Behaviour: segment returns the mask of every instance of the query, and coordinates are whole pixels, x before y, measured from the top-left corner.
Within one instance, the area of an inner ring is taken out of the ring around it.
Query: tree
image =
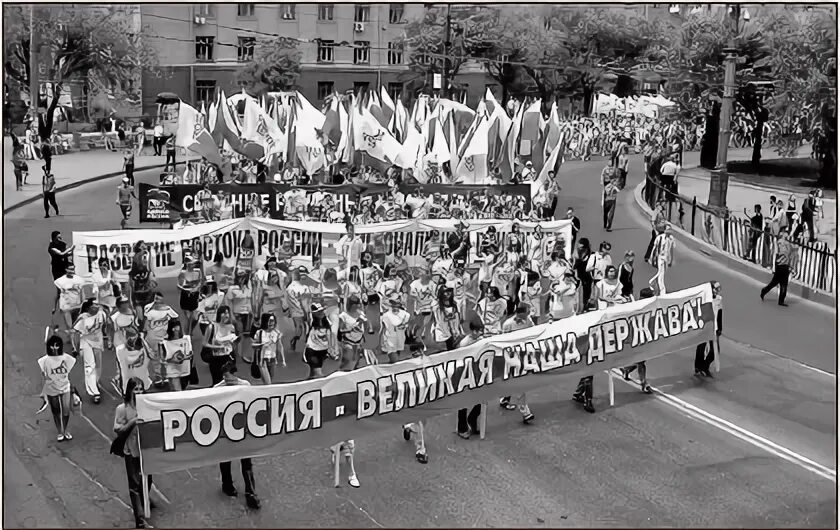
[[[139,32],[135,31],[125,10],[118,8],[95,8],[57,5],[41,6],[33,4],[31,16],[32,30],[37,36],[36,42],[47,64],[38,65],[46,69],[46,78],[41,79],[59,85],[73,79],[82,79],[93,89],[113,91],[115,95],[140,99],[139,75],[142,69],[153,70],[157,64],[157,56]],[[4,6],[4,70],[7,78],[25,90],[29,88],[32,66],[30,62],[30,9],[22,6]],[[40,132],[42,136],[52,134],[52,112],[44,120],[49,125]],[[49,107],[55,109],[60,92],[54,89]]]
[[[268,91],[274,92],[291,90],[296,88],[300,72],[302,53],[298,50],[297,43],[294,39],[281,37],[270,39],[262,39],[256,42],[253,57],[238,74],[238,79],[250,92],[258,94]]]
[[[781,124],[784,130],[795,135],[801,135],[801,140],[812,142],[816,157],[820,162],[820,185],[826,187],[837,187],[836,102],[836,16],[830,17],[823,12],[795,9],[791,6],[762,21],[762,33],[766,42],[767,56],[758,66],[768,71],[768,76],[776,82],[777,87],[770,111],[771,116]]]
[[[497,14],[498,21],[490,30],[485,39],[487,44],[483,52],[485,59],[484,66],[489,75],[503,87],[503,105],[509,96],[522,96],[534,91],[547,105],[563,83],[564,65],[568,62],[569,54],[563,43],[566,35],[561,31],[550,27],[539,10],[514,8],[505,8]]]
[[[460,88],[456,78],[462,66],[471,58],[484,56],[492,46],[487,39],[497,21],[497,9],[489,6],[474,5],[469,7],[458,6],[454,9],[440,6],[427,8],[422,19],[412,20],[405,26],[405,35],[395,43],[408,52],[408,64],[411,75],[406,82],[422,81],[424,85],[430,87],[432,74],[443,74],[445,69],[452,87]],[[446,44],[446,30],[447,8],[450,14],[450,42]],[[445,92],[450,87],[443,87]]]
[[[662,43],[662,33],[657,22],[651,22],[639,16],[600,9],[590,9],[571,11],[554,7],[549,16],[549,26],[563,35],[562,42],[568,61],[563,71],[563,91],[582,98],[585,115],[591,111],[595,92],[616,78],[618,74],[625,74],[637,65],[649,62],[651,58],[651,50]]]

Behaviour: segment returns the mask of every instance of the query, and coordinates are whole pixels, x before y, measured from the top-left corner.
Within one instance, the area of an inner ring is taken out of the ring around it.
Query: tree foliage
[[[488,40],[493,28],[497,23],[497,9],[488,6],[474,5],[470,8],[463,6],[450,11],[450,39],[447,47],[446,32],[447,6],[434,6],[426,9],[422,18],[410,21],[405,27],[405,35],[396,42],[408,53],[408,65],[414,80],[431,83],[430,74],[448,72],[449,79],[453,87],[460,87],[455,78],[464,64],[471,58],[484,56],[491,45]]]
[[[274,92],[291,90],[297,87],[297,83],[300,73],[302,53],[298,48],[298,44],[295,40],[283,37],[278,37],[271,39],[263,39],[256,41],[253,57],[238,74],[238,79],[252,93]]]
[[[94,89],[106,89],[117,95],[140,100],[140,71],[154,69],[158,63],[156,54],[144,40],[141,33],[132,26],[130,17],[121,9],[76,7],[57,5],[41,6],[34,4],[31,20],[41,58],[47,58],[45,75],[39,75],[40,80],[58,84],[73,79],[83,79]],[[7,79],[28,90],[32,66],[30,62],[30,8],[19,5],[4,6],[4,69]]]

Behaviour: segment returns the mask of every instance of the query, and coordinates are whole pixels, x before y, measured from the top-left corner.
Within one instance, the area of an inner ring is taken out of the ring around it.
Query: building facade
[[[157,75],[144,75],[144,112],[154,112],[156,93],[169,91],[196,105],[209,100],[218,88],[231,95],[242,90],[236,76],[252,56],[254,40],[276,36],[300,39],[298,50],[302,53],[299,89],[314,105],[335,91],[341,93],[362,87],[376,88],[380,85],[387,87],[392,96],[399,96],[411,75],[407,66],[407,57],[395,44],[404,34],[405,21],[422,14],[424,4],[145,4],[140,7],[145,35],[156,49],[161,67]]]

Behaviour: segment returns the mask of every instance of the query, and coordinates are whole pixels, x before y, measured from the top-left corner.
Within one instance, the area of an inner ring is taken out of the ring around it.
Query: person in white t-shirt
[[[415,320],[413,327],[413,333],[418,340],[425,343],[428,339],[431,331],[433,320],[433,316],[432,307],[436,300],[436,286],[431,280],[430,271],[424,268],[419,271],[419,278],[412,281],[409,287],[409,299],[412,301],[410,307]]]
[[[37,362],[44,380],[42,394],[46,399],[50,407],[55,424],[58,432],[57,441],[62,442],[73,438],[67,430],[72,406],[72,396],[69,375],[76,362],[74,357],[63,352],[63,339],[57,335],[51,335],[46,342],[46,355],[39,358]]]
[[[356,235],[354,226],[351,223],[346,226],[347,233],[339,239],[336,245],[336,249],[339,255],[344,257],[347,261],[347,266],[361,266],[361,257],[365,246],[361,238]]]
[[[85,284],[84,280],[80,277],[75,275],[75,267],[72,263],[65,268],[66,274],[56,279],[54,283],[59,292],[58,309],[62,312],[66,327],[66,331],[70,336],[74,351],[78,351],[78,345],[75,340],[75,336],[71,331],[82,306],[82,289]]]
[[[308,324],[310,317],[308,312],[312,301],[312,291],[310,287],[301,283],[301,276],[307,274],[307,268],[302,266],[291,271],[291,276],[292,280],[286,290],[289,307],[289,316],[292,318],[294,326],[294,334],[291,340],[290,346],[292,351],[296,350],[297,343],[301,338],[306,339],[308,332]]]
[[[594,283],[604,278],[606,269],[608,266],[612,265],[612,260],[609,253],[611,249],[611,244],[607,242],[602,242],[599,247],[599,251],[590,255],[587,261],[586,267],[586,271],[590,273]]]
[[[392,296],[388,301],[390,306],[390,310],[382,314],[380,321],[381,325],[380,334],[380,345],[382,353],[388,357],[390,363],[397,363],[400,353],[404,350],[406,342],[406,336],[411,316],[403,307],[401,299],[397,296]]]
[[[106,312],[110,313],[115,308],[116,302],[116,297],[114,293],[115,287],[119,293],[119,285],[114,276],[113,272],[110,268],[110,264],[107,258],[100,258],[98,261],[98,268],[92,272],[93,282],[97,289],[97,301],[103,308]]]
[[[79,335],[79,350],[84,363],[84,379],[86,392],[94,404],[100,403],[101,399],[99,384],[102,368],[102,356],[104,348],[104,338],[103,333],[107,318],[105,312],[100,310],[100,306],[93,298],[82,303],[80,315],[74,324],[74,329]]]

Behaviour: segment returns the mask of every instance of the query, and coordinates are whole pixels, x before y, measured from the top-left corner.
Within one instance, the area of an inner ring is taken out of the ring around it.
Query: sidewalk
[[[97,176],[123,171],[123,153],[100,150],[93,150],[86,152],[76,152],[52,157],[52,172],[55,176],[57,187],[62,188]],[[3,166],[5,178],[3,185],[3,208],[5,212],[28,200],[41,196],[41,183],[43,160],[28,160],[29,176],[23,191],[16,191],[12,160],[11,140],[7,137],[3,138]],[[135,156],[135,173],[151,166],[165,164],[165,156]]]
[[[763,189],[754,185],[742,183],[730,178],[727,194],[727,206],[737,217],[745,218],[744,209],[751,215],[756,204],[761,205],[763,214],[769,215],[770,196],[775,196],[777,200],[782,199],[786,205],[789,196],[792,192],[796,196],[797,208],[801,208],[802,202],[806,199],[806,194],[801,192],[802,188],[785,191],[778,189]],[[709,195],[710,179],[710,170],[698,167],[691,167],[681,171],[679,177],[679,194],[690,199],[695,196],[699,204],[707,204]],[[824,199],[824,218],[817,221],[817,239],[827,242],[832,250],[836,249],[837,233],[836,201],[831,199]]]

